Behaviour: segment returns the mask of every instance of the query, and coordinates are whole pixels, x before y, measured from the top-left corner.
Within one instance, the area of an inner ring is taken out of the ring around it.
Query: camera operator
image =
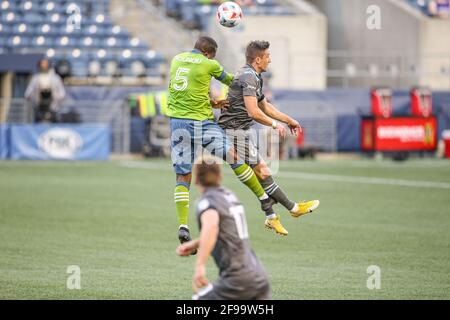
[[[57,114],[60,102],[64,99],[65,93],[63,83],[59,75],[56,74],[50,67],[48,59],[41,59],[38,64],[39,72],[33,76],[29,84],[25,93],[25,98],[32,102],[35,116],[35,122],[57,122]]]

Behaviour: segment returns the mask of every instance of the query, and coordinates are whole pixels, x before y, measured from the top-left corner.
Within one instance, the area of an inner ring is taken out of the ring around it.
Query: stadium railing
[[[350,87],[369,87],[375,85],[388,85],[394,88],[407,88],[420,82],[425,82],[430,83],[432,78],[433,83],[438,84],[440,89],[450,89],[450,52],[442,53],[415,55],[409,55],[406,53],[395,52],[389,53],[382,53],[378,52],[372,55],[343,51],[328,51],[327,56],[327,73],[326,73],[328,85],[347,88]]]

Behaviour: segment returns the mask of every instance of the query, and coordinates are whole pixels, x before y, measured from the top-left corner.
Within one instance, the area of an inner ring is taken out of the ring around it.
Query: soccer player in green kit
[[[172,59],[170,70],[168,113],[170,118],[171,136],[171,157],[176,176],[176,184],[174,192],[174,200],[176,205],[179,226],[178,237],[181,243],[191,240],[188,224],[189,194],[192,168],[197,148],[202,147],[214,155],[227,161],[240,181],[246,185],[260,201],[262,210],[267,214],[265,223],[270,225],[277,233],[285,235],[288,233],[273,210],[271,201],[258,180],[252,169],[239,157],[223,131],[214,121],[212,107],[219,108],[227,106],[225,101],[216,102],[210,101],[209,92],[211,78],[213,77],[225,84],[230,84],[234,76],[224,71],[223,67],[214,59],[218,46],[214,39],[207,37],[200,37],[196,42],[193,51],[180,53]]]

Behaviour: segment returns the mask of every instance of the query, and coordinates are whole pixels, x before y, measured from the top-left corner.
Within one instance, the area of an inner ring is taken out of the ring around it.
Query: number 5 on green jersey
[[[225,72],[222,66],[215,60],[209,59],[196,49],[192,51],[180,53],[173,58],[170,67],[170,78],[168,108],[167,115],[174,118],[187,119],[202,121],[214,119],[209,96],[211,78],[213,77],[225,84],[229,85],[234,76]]]
[[[174,78],[175,82],[173,84],[173,89],[179,91],[184,91],[188,86],[188,79],[187,74],[189,73],[190,69],[188,68],[179,67],[176,72],[175,79]]]

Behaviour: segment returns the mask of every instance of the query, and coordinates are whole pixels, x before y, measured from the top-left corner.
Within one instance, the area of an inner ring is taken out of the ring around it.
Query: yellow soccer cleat
[[[270,219],[266,219],[265,222],[265,227],[269,229],[272,229],[276,231],[276,233],[283,235],[288,235],[288,231],[284,228],[280,221],[280,220],[278,216],[276,218]]]
[[[293,212],[291,212],[291,215],[296,218],[311,212],[318,208],[320,201],[318,200],[314,200],[310,201],[304,201],[297,204],[297,211]]]

